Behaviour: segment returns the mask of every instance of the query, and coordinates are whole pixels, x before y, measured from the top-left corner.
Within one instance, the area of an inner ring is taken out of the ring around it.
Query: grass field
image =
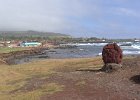
[[[5,48],[0,48],[0,53],[7,53],[15,51],[19,51],[26,50],[29,48],[21,48],[23,47],[19,48],[21,47],[15,48],[3,47]]]
[[[56,73],[58,73],[53,69],[60,69],[62,68],[71,69],[75,70],[79,68],[92,67],[93,67],[94,64],[94,67],[101,66],[102,64],[101,58],[97,58],[90,58],[72,59],[67,59],[63,60],[59,59],[52,59],[48,60],[36,61],[24,64],[18,65],[10,65],[12,66],[6,65],[1,65],[0,68],[0,100],[40,100],[40,97],[45,94],[50,95],[57,92],[62,91],[66,87],[62,84],[61,84],[53,82],[47,82],[46,80],[52,75]],[[77,85],[82,84],[84,84],[84,82],[79,82],[81,83],[77,83]]]

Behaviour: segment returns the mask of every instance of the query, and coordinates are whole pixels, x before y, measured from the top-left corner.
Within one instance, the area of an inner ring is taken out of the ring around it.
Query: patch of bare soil
[[[68,69],[67,68],[55,69],[57,72],[57,74],[50,76],[47,80],[47,82],[53,82],[61,84],[65,86],[64,90],[51,95],[45,95],[41,97],[41,100],[140,100],[140,57],[136,57],[138,58],[123,60],[122,66],[123,65],[122,69],[120,69],[117,71],[110,73],[99,72],[85,71],[75,71],[78,70],[73,67]]]
[[[30,92],[41,88],[41,86],[45,84],[46,82],[47,84],[47,79],[46,81],[47,76],[46,78],[42,79],[41,78],[40,76],[33,76],[33,77],[26,80],[27,82],[25,85],[15,90],[10,91],[10,92],[8,93],[13,94],[17,92]],[[12,83],[8,83],[11,84],[12,84]],[[19,81],[21,81],[20,79]],[[16,82],[18,82],[17,80]],[[14,84],[15,83],[13,83],[13,84]]]
[[[118,70],[111,73],[107,73],[99,71],[96,72],[92,71],[77,71],[77,68],[73,66],[74,67],[70,67],[58,68],[54,69],[56,73],[52,74],[48,77],[44,78],[41,78],[44,76],[33,76],[33,77],[26,80],[28,82],[24,86],[16,90],[10,92],[10,93],[23,92],[28,92],[33,91],[37,89],[41,88],[42,85],[49,83],[57,83],[64,86],[63,91],[60,91],[53,94],[47,95],[49,94],[44,95],[39,99],[44,100],[140,100],[140,57],[136,57],[138,58],[123,60],[122,67],[122,68]]]

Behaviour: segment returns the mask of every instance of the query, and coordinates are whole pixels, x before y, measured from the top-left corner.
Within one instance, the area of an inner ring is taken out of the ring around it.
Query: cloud
[[[70,30],[76,31],[77,32],[83,28],[85,27],[81,25],[82,20],[84,20],[84,18],[88,18],[92,16],[93,18],[97,18],[99,15],[99,9],[96,3],[92,4],[88,3],[92,1],[88,0],[86,1],[84,0],[72,0],[68,1],[64,0],[13,0],[15,1],[8,0],[4,0],[6,1],[1,1],[0,8],[0,12],[2,16],[0,16],[0,21],[2,22],[0,26],[4,29],[7,25],[7,28],[14,29],[29,29],[47,31],[53,31],[64,32],[68,31],[67,33],[71,32]]]
[[[127,8],[122,8],[124,7],[120,8],[117,8],[116,10],[117,14],[129,16],[132,17],[130,16],[135,17],[140,17],[140,16],[139,12],[135,11],[135,10]]]
[[[135,25],[132,22],[139,22],[139,10],[134,7],[130,7],[130,4],[133,3],[138,4],[137,2],[130,2],[130,0],[111,0],[113,1],[108,0],[104,1],[105,0],[13,0],[0,0],[0,15],[1,13],[0,20],[0,30],[29,30],[48,31],[66,33],[70,34],[74,36],[99,36],[101,37],[106,35],[106,33],[114,35],[114,37],[117,32],[120,33],[121,31],[125,34],[126,31],[133,32],[131,31],[139,28],[132,28],[129,24]],[[127,23],[129,22],[130,19],[132,23]]]

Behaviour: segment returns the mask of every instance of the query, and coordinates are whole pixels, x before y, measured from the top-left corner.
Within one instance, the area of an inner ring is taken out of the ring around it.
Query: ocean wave
[[[136,54],[140,54],[140,51],[134,51],[124,50],[123,53],[125,55]],[[98,53],[98,56],[101,56],[102,54],[103,53]]]
[[[71,45],[76,45],[76,46],[104,46],[107,45],[108,43],[76,43],[76,44],[71,44]],[[70,44],[69,44],[70,45]]]
[[[98,56],[101,56],[102,54],[103,53],[99,53]]]
[[[140,45],[133,45],[131,46],[135,49],[140,49]]]
[[[136,50],[140,50],[140,43],[126,42],[119,42],[121,43],[116,43],[122,48],[120,49],[127,50],[134,50],[132,49]],[[69,43],[71,44],[67,44],[65,45],[78,46],[97,46],[102,47],[108,44],[109,43]]]
[[[122,50],[131,50],[136,49],[131,46],[120,46]]]
[[[130,54],[140,54],[140,51],[130,51],[127,50],[123,51],[124,56],[125,55]]]
[[[119,46],[123,49],[133,49],[140,50],[140,43],[136,43],[128,42],[124,42],[122,43],[118,43]]]
[[[119,46],[130,46],[134,43],[132,42],[121,42],[117,43]]]

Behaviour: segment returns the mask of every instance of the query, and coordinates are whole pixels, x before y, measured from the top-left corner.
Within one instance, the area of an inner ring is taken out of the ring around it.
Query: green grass
[[[101,58],[85,58],[81,59],[55,59],[36,61],[24,64],[18,65],[10,65],[12,66],[6,65],[1,65],[0,68],[0,100],[40,100],[40,97],[44,95],[51,95],[57,92],[64,91],[62,90],[66,87],[62,84],[61,84],[50,82],[44,82],[44,84],[41,84],[32,90],[26,92],[26,88],[28,90],[28,86],[35,84],[36,81],[44,80],[48,78],[53,74],[58,73],[53,69],[65,68],[67,69],[72,68],[76,69],[81,68],[102,64]],[[76,84],[77,85],[84,85],[85,83],[86,82],[82,81]],[[32,80],[36,79],[35,80],[35,81]],[[14,92],[11,91],[16,91]]]
[[[17,47],[17,48],[3,47],[5,48],[0,48],[0,53],[7,53],[15,51],[18,51],[27,50],[28,48]]]

